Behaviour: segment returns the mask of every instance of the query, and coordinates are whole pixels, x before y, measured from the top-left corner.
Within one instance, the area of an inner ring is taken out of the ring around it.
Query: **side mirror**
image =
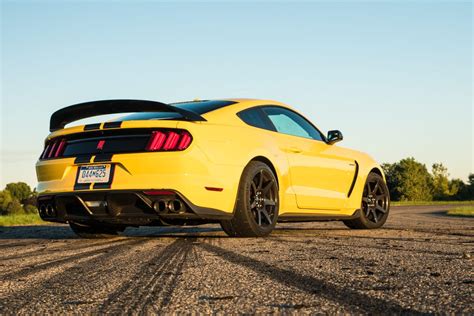
[[[338,130],[331,130],[329,131],[328,132],[327,140],[330,145],[331,145],[335,143],[343,140],[343,136],[341,132]]]

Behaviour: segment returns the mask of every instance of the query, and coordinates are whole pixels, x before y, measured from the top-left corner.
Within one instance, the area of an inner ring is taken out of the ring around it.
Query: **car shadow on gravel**
[[[359,311],[376,314],[389,314],[398,315],[402,314],[421,315],[422,313],[410,308],[406,308],[393,301],[373,296],[373,295],[362,293],[349,285],[345,286],[339,286],[323,279],[308,275],[301,274],[295,271],[277,267],[274,265],[261,261],[252,258],[208,243],[200,243],[199,247],[218,256],[224,260],[237,265],[250,269],[275,281],[284,285],[296,288],[307,293],[317,295],[339,303],[345,306],[354,306]]]
[[[38,239],[46,240],[69,239],[83,239],[74,234],[68,225],[31,225],[29,226],[20,226],[0,227],[0,240],[15,239]],[[219,236],[215,234],[223,231],[218,227],[141,227],[139,228],[129,228],[120,236],[125,237],[132,237],[136,238],[145,237],[168,238],[204,237],[208,238],[217,237],[223,237],[224,235]]]

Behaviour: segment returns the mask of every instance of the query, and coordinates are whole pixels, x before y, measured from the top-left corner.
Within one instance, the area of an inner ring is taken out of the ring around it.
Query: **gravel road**
[[[439,313],[474,314],[474,219],[448,217],[444,215],[445,206],[426,207],[394,207],[384,229],[370,231],[353,231],[337,222],[279,224],[271,237],[258,239],[249,238],[243,239],[229,238],[215,225],[184,228],[152,228],[126,229],[125,236],[106,240],[88,240],[76,238],[66,225],[52,225],[0,228],[0,314],[90,313],[143,314],[180,312],[189,313],[281,313],[285,314],[308,313],[406,313],[410,314]]]

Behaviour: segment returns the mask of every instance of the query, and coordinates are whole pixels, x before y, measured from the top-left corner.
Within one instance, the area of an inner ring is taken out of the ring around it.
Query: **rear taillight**
[[[60,141],[55,153],[54,152],[54,157],[56,158],[62,156],[63,153],[65,148],[66,142],[66,140],[65,139],[61,139],[61,141]]]
[[[48,142],[43,152],[40,157],[40,159],[58,158],[61,157],[64,151],[66,144],[66,139],[55,139]]]
[[[146,149],[148,151],[181,151],[187,149],[192,142],[192,138],[188,131],[154,131],[151,136]]]

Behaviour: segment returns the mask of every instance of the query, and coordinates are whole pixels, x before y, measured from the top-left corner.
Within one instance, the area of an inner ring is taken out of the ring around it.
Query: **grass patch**
[[[447,212],[448,215],[455,216],[470,217],[474,217],[474,206],[466,206],[464,207],[459,207],[452,209]]]
[[[391,206],[415,206],[419,205],[420,206],[441,205],[474,205],[474,200],[469,200],[471,201],[399,201],[391,202]]]
[[[18,214],[14,215],[8,215],[0,216],[0,226],[16,226],[27,225],[44,224],[45,222],[40,218],[38,214]]]

